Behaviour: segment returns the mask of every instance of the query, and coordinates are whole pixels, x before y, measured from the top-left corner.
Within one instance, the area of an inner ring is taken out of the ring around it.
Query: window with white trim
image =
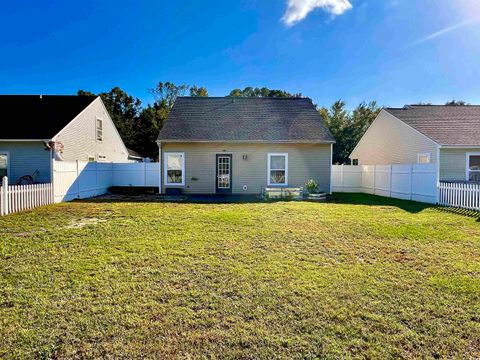
[[[96,118],[96,140],[99,141],[103,141],[103,120],[98,118]]]
[[[8,157],[8,153],[0,153],[0,182],[3,178],[4,177],[8,177],[8,163],[9,159]]]
[[[267,182],[268,186],[287,186],[288,182],[288,153],[268,153],[268,165]]]
[[[467,153],[467,180],[469,181],[480,182],[480,153]]]
[[[165,185],[185,185],[185,154],[181,153],[166,152],[164,155],[164,173]]]
[[[429,153],[418,153],[417,156],[417,163],[420,164],[427,164],[431,162],[431,154]]]

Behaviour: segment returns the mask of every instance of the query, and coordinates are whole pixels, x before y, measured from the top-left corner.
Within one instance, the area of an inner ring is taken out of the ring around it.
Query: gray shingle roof
[[[404,108],[387,108],[385,110],[407,124],[441,145],[452,146],[480,146],[480,106],[451,106],[429,105],[411,105]]]
[[[170,113],[164,126],[160,132],[158,140],[163,141],[217,141],[300,142],[335,142],[333,138],[310,99],[298,98],[224,98],[178,97]]]
[[[0,107],[2,110],[2,128],[0,131],[0,139],[51,139],[81,112],[97,98],[95,96],[57,95],[0,95]]]

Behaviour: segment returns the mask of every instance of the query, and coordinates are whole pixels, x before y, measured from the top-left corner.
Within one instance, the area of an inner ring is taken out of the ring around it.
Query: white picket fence
[[[334,192],[360,192],[401,199],[430,203],[437,203],[437,168],[435,164],[403,164],[401,165],[362,165],[358,166],[336,165],[332,166],[332,184]]]
[[[439,204],[445,206],[455,207],[473,210],[480,210],[480,184],[469,183],[442,182],[439,183]]]
[[[32,209],[41,206],[51,204],[54,202],[53,192],[53,188],[52,184],[15,185],[9,185],[7,176],[2,179],[2,185],[0,188],[0,215],[5,215],[18,212]]]

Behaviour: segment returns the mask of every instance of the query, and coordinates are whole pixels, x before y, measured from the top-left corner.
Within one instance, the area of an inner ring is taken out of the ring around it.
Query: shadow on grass
[[[475,218],[480,222],[480,212],[458,208],[446,207],[413,201],[390,198],[380,196],[361,193],[334,193],[329,201],[333,203],[344,204],[376,206],[393,206],[412,213],[418,213],[426,209],[434,209],[440,212],[448,213]]]

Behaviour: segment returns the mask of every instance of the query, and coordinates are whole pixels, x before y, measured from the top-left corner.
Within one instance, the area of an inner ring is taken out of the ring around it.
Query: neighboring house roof
[[[455,106],[433,105],[410,105],[403,108],[386,108],[385,110],[389,113],[434,141],[440,145],[449,146],[480,146],[480,106]]]
[[[128,153],[128,157],[134,159],[143,159],[143,156],[141,155],[137,152],[131,149],[127,148]]]
[[[334,139],[325,125],[323,120],[310,99],[302,98],[239,98],[223,97],[219,98],[205,97],[178,97],[158,137],[158,141],[199,141],[210,142],[214,141],[257,142],[325,142],[334,143]]]
[[[0,95],[0,105],[3,123],[0,133],[0,139],[24,139],[28,140],[39,139],[51,139],[81,112],[97,98],[94,96],[76,96],[54,95]]]

